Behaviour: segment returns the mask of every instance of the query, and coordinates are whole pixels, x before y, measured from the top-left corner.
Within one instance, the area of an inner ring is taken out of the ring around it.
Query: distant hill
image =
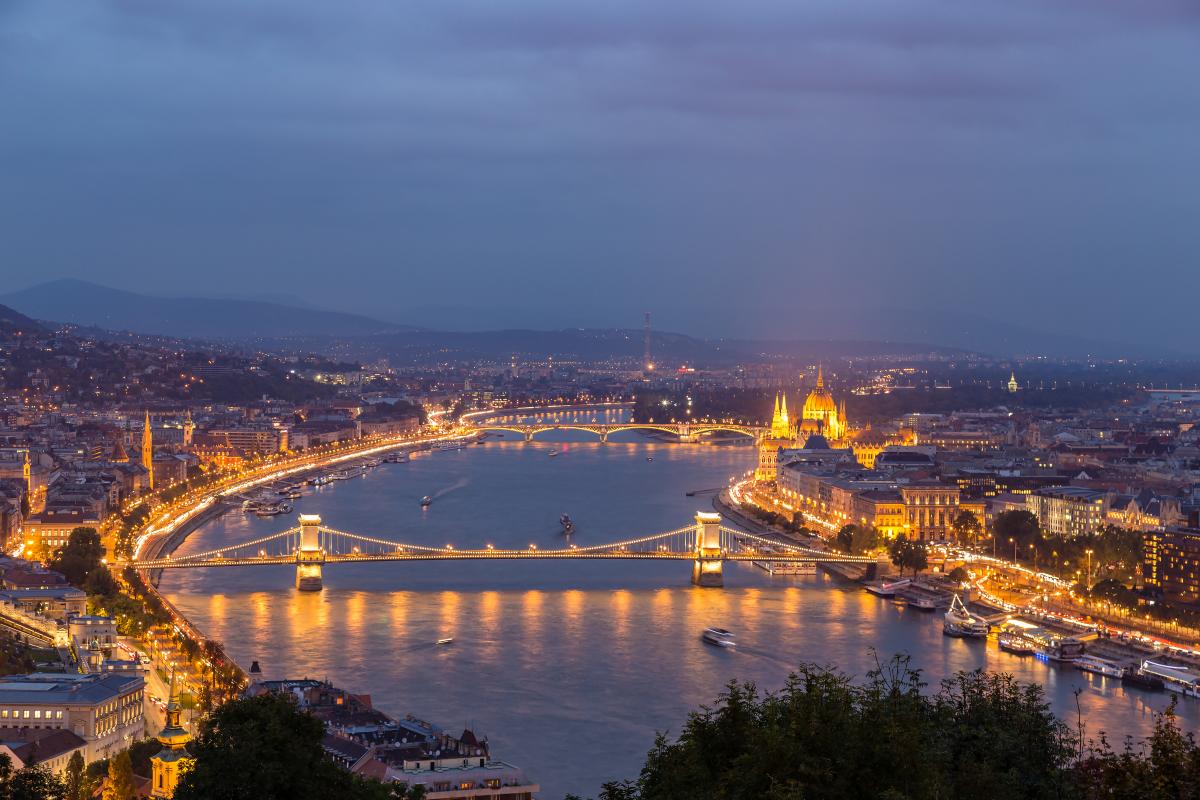
[[[0,332],[8,334],[19,332],[34,332],[44,329],[37,322],[7,306],[0,305]]]
[[[365,336],[415,330],[411,327],[389,323],[356,314],[300,308],[272,302],[230,299],[154,297],[110,288],[84,281],[68,279],[48,282],[0,297],[0,301],[35,319],[156,335],[215,340],[242,340],[307,336]]]
[[[421,331],[363,337],[327,338],[311,337],[299,340],[262,342],[263,349],[284,351],[293,349],[336,353],[341,357],[368,362],[384,356],[395,365],[451,361],[468,362],[476,360],[504,361],[515,354],[522,360],[552,357],[559,362],[615,359],[639,362],[643,353],[643,331],[639,329],[572,328],[559,330],[535,330],[517,329],[467,332]],[[701,339],[677,333],[655,331],[652,338],[653,358],[665,366],[687,364],[708,367],[779,358],[817,360],[892,355],[915,355],[929,353],[951,354],[964,352],[925,344],[869,341],[802,341],[768,342]]]

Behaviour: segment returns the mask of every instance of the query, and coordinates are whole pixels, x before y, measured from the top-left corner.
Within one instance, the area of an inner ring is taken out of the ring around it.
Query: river
[[[858,676],[892,653],[909,652],[931,684],[958,670],[984,667],[1043,684],[1055,710],[1074,723],[1076,686],[1089,737],[1107,732],[1111,741],[1145,733],[1170,696],[1125,689],[1118,682],[999,652],[991,643],[943,638],[939,616],[899,608],[827,575],[774,578],[750,565],[726,565],[725,589],[695,589],[687,562],[495,562],[341,564],[326,567],[322,593],[297,593],[291,567],[258,567],[165,571],[161,589],[178,607],[244,666],[259,659],[267,678],[322,677],[356,692],[369,693],[377,707],[393,715],[414,714],[458,733],[466,726],[489,738],[494,756],[521,766],[542,786],[541,797],[559,800],[567,791],[594,797],[603,781],[634,777],[657,731],[677,732],[688,711],[713,700],[733,677],[775,690],[800,661],[831,664]],[[719,487],[754,465],[753,447],[659,443],[632,432],[614,434],[607,445],[582,432],[556,431],[550,441],[493,440],[457,451],[422,454],[405,464],[384,464],[364,476],[308,491],[295,510],[320,515],[329,527],[417,544],[483,547],[563,546],[559,515],[568,512],[578,527],[570,541],[581,546],[683,527],[698,510],[711,510],[711,495],[686,496],[685,492]],[[287,518],[262,519],[234,511],[201,527],[176,551],[181,555],[269,534],[295,523]],[[698,636],[710,624],[737,631],[737,652],[706,647]],[[1186,726],[1200,725],[1200,702],[1184,699],[1178,711]],[[423,494],[435,497],[430,509],[419,507]]]

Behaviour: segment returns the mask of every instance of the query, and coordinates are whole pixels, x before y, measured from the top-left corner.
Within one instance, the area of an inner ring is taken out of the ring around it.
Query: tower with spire
[[[150,796],[154,798],[172,798],[182,773],[193,760],[186,747],[191,738],[187,731],[182,727],[180,718],[181,712],[173,671],[170,682],[170,694],[166,712],[166,724],[157,737],[163,748],[151,758],[151,783]]]
[[[150,489],[154,490],[153,446],[153,437],[149,412],[147,408],[145,415],[141,449],[141,461],[148,473],[148,484]]]
[[[193,440],[195,427],[190,408],[185,411],[185,418],[183,424],[183,443],[185,447],[191,447]]]
[[[1007,388],[1009,392],[1014,394],[1018,391],[1019,387],[1015,377],[1015,370],[1010,373],[1010,378],[1007,384]]]

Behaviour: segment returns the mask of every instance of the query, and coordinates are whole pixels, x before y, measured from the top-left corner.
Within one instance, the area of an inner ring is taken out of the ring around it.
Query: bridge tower
[[[723,587],[723,554],[720,541],[720,530],[721,518],[720,514],[711,512],[696,512],[696,556],[693,567],[692,583],[704,587]]]
[[[299,516],[300,536],[300,544],[296,552],[296,588],[301,591],[319,591],[323,588],[322,571],[325,555],[319,544],[319,529],[321,522],[320,516],[303,514]]]

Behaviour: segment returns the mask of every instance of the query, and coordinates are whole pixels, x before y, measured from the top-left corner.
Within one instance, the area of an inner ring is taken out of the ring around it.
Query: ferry
[[[560,523],[563,527],[564,533],[569,534],[574,531],[574,524],[570,517],[564,512],[560,517]]]
[[[1096,674],[1107,677],[1120,678],[1124,676],[1124,669],[1115,662],[1096,656],[1085,654],[1076,659],[1074,663],[1075,667],[1081,671]]]
[[[387,456],[384,460],[385,463],[405,463],[409,461],[408,451],[402,450]]]
[[[898,590],[908,586],[912,581],[909,579],[902,579],[891,582],[881,580],[869,583],[865,585],[865,589],[870,593],[879,597],[888,598],[893,598]]]
[[[451,439],[449,440],[439,440],[433,443],[433,450],[458,450],[463,448],[463,441],[456,439]]]
[[[432,502],[432,497],[426,495],[421,499],[420,504],[422,508],[426,508],[430,506]]]
[[[308,484],[312,486],[323,486],[328,484],[332,481],[327,475],[318,475],[308,480]]]
[[[734,635],[731,631],[721,628],[711,627],[705,629],[702,635],[702,639],[707,643],[718,647],[731,648],[736,646]]]
[[[1001,650],[1012,654],[1021,656],[1032,655],[1036,652],[1032,642],[1021,636],[1009,633],[1003,633],[998,638],[998,645]]]
[[[988,635],[989,629],[988,623],[982,619],[974,616],[966,609],[959,596],[954,594],[949,610],[945,613],[943,623],[943,634],[949,636],[963,638],[984,638]]]
[[[1165,664],[1148,660],[1144,660],[1139,671],[1141,675],[1160,679],[1167,690],[1189,697],[1200,697],[1200,671],[1192,667],[1174,664]]]

